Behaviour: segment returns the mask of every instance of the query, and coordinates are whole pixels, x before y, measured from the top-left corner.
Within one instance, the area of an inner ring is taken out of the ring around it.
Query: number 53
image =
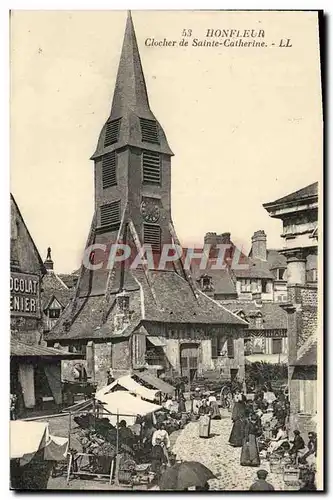
[[[185,36],[190,37],[192,34],[192,30],[190,29],[183,29],[182,34],[182,36],[187,37]]]

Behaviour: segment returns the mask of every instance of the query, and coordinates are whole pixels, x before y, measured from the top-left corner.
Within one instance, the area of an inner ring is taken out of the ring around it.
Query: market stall
[[[24,421],[17,420],[10,422],[10,472],[11,488],[21,490],[32,489],[37,490],[46,489],[48,480],[52,469],[56,462],[66,459],[68,450],[68,439],[57,436],[54,436],[49,433],[49,424],[44,422]]]
[[[146,370],[142,371],[135,371],[131,376],[140,383],[145,385],[145,386],[153,388],[158,390],[162,393],[171,395],[175,395],[176,388],[171,385],[160,378],[155,376]]]
[[[95,395],[95,399],[101,399],[107,394],[115,392],[118,390],[125,390],[142,398],[152,402],[158,399],[159,390],[152,390],[147,388],[143,385],[135,381],[131,376],[127,375],[119,378],[107,386],[99,390]]]
[[[152,414],[161,408],[161,406],[156,404],[151,403],[134,396],[126,391],[117,391],[112,393],[104,394],[100,399],[96,397],[103,406],[105,410],[110,413],[105,415],[114,426],[117,422],[117,415],[122,416],[128,425],[135,425],[138,416],[143,417]]]
[[[79,449],[71,449],[69,456],[67,475],[67,481],[71,476],[84,478],[99,479],[106,478],[111,483],[114,476],[115,482],[148,481],[149,463],[149,458],[143,451],[142,426],[146,423],[145,418],[149,417],[148,422],[152,422],[154,418],[154,412],[161,410],[161,406],[145,401],[127,391],[106,392],[105,388],[96,394],[97,398],[77,404],[67,409],[69,416],[69,439],[74,443],[74,436]]]

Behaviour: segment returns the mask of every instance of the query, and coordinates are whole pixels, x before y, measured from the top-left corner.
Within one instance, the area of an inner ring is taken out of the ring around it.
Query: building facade
[[[279,303],[287,300],[286,258],[276,250],[267,248],[267,238],[264,230],[258,230],[252,237],[252,244],[249,256],[245,255],[232,243],[229,232],[218,235],[214,233],[207,233],[203,244],[211,246],[207,270],[201,271],[199,267],[199,261],[195,261],[193,267],[197,281],[202,291],[216,300],[232,311],[248,323],[248,329],[244,339],[235,340],[235,352],[240,352],[247,363],[261,361],[273,363],[286,363],[288,353],[287,330],[287,313],[279,308]],[[225,269],[214,269],[217,256],[217,245],[229,245],[230,247],[225,254]],[[233,369],[237,368],[238,359],[234,357],[229,361]],[[237,268],[237,264],[241,264],[242,268]]]
[[[51,248],[48,248],[47,255],[44,264],[46,271],[42,279],[41,294],[43,329],[43,333],[50,331],[59,319],[62,313],[74,294],[75,290],[75,282],[67,280],[67,284],[63,280],[54,270],[54,263],[51,256]]]
[[[28,229],[13,195],[10,198],[11,207],[10,290],[10,316],[11,338],[10,367],[10,392],[17,397],[16,417],[26,416],[27,412],[60,406],[62,402],[61,367],[61,360],[69,358],[74,360],[75,356],[52,349],[47,348],[43,339],[44,324],[43,320],[42,293],[42,283],[47,271]]]
[[[291,424],[293,428],[299,428],[305,431],[314,430],[315,425],[314,418],[317,412],[317,398],[319,390],[317,383],[317,338],[322,335],[318,322],[317,256],[318,252],[318,183],[314,183],[302,189],[277,200],[264,205],[270,216],[283,220],[283,230],[282,237],[285,242],[283,253],[287,258],[288,302],[282,306],[288,312],[288,341],[289,345],[288,370],[291,411]]]
[[[247,323],[199,290],[179,258],[161,271],[158,264],[165,245],[179,245],[171,214],[171,159],[173,155],[162,127],[151,111],[132,19],[129,13],[127,22],[110,114],[100,134],[95,152],[93,156],[95,181],[95,211],[86,247],[106,245],[108,251],[92,251],[89,255],[89,262],[94,268],[83,263],[73,299],[51,331],[44,335],[49,345],[59,344],[63,349],[80,349],[85,360],[88,376],[102,386],[106,381],[108,369],[116,376],[139,369],[149,369],[158,372],[182,374],[191,380],[215,367],[212,345],[215,338],[221,345],[243,336]],[[124,262],[109,269],[106,255],[112,250],[112,244],[125,243],[137,257],[142,251],[143,245],[149,245],[154,259],[153,267],[143,262],[135,269]]]

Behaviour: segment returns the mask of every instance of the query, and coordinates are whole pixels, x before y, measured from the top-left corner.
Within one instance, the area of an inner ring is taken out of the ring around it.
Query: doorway
[[[180,348],[180,357],[181,373],[182,377],[187,377],[190,385],[194,381],[197,376],[198,366],[198,344],[183,344]]]

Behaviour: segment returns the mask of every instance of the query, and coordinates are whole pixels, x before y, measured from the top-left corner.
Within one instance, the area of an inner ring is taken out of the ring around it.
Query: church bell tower
[[[159,252],[163,244],[171,242],[169,227],[171,219],[171,158],[173,154],[169,146],[163,129],[151,111],[140,57],[131,14],[128,13],[125,33],[110,114],[100,133],[96,150],[91,158],[94,162],[95,174],[95,242],[105,244],[116,241],[121,225],[125,226],[130,221],[134,226],[140,244],[151,244],[154,252]]]

